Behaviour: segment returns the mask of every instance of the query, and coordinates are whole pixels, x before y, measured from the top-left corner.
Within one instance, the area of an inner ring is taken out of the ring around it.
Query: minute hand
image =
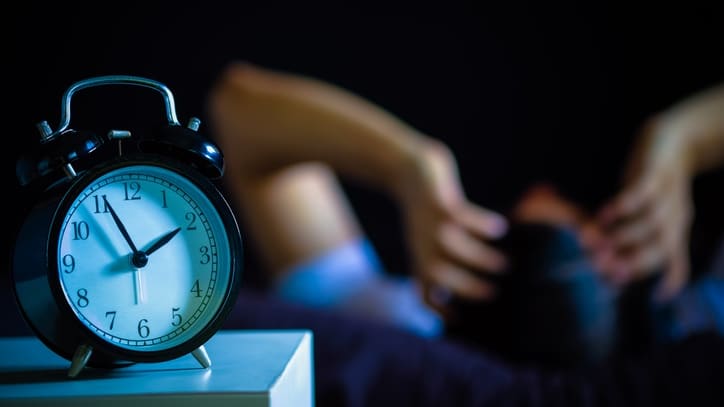
[[[153,243],[145,252],[147,256],[154,252],[170,241],[182,228],[179,227],[167,233]]]
[[[104,195],[103,200],[111,215],[117,227],[121,233],[134,254],[139,253],[129,234],[127,230],[114,210]]]

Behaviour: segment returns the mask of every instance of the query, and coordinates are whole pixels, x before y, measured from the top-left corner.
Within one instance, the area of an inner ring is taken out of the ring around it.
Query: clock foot
[[[81,344],[83,345],[78,346],[76,350],[72,359],[71,366],[68,372],[68,376],[72,378],[76,377],[85,366],[89,359],[91,355],[93,350],[91,346],[86,344]]]
[[[197,361],[201,364],[203,368],[209,368],[211,365],[211,361],[206,350],[205,349],[203,345],[193,351],[192,350],[192,354]]]

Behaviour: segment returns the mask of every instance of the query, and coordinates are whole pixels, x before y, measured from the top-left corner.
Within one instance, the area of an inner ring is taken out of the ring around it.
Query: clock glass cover
[[[101,339],[120,348],[138,351],[160,351],[180,345],[206,328],[214,319],[226,298],[231,279],[232,262],[227,232],[222,218],[207,194],[187,177],[161,166],[133,164],[114,169],[92,180],[69,204],[60,225],[56,257],[60,287],[67,303],[80,322]]]

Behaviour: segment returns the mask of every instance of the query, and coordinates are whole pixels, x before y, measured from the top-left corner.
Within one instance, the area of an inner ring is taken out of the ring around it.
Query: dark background
[[[724,80],[724,8],[721,2],[689,1],[667,6],[662,2],[494,2],[490,5],[366,7],[343,5],[332,7],[289,6],[236,2],[176,2],[165,4],[110,1],[51,5],[26,3],[16,12],[5,12],[5,84],[4,151],[10,155],[5,161],[8,230],[14,230],[26,205],[14,177],[15,159],[39,140],[34,124],[43,119],[57,127],[62,93],[75,81],[98,75],[121,74],[146,76],[164,82],[174,93],[182,124],[191,116],[204,117],[204,93],[228,61],[239,60],[316,77],[344,87],[376,103],[422,131],[447,142],[457,157],[467,194],[474,201],[504,213],[527,185],[542,180],[554,182],[566,196],[593,210],[617,190],[626,151],[643,120],[685,96]],[[158,96],[144,92],[106,89],[80,92],[74,99],[72,127],[83,129],[134,128],[163,118]],[[350,180],[344,183],[363,222],[391,269],[400,270],[407,267],[400,233],[396,207],[388,198]],[[699,211],[710,217],[708,236],[721,235],[722,183],[706,181]],[[247,260],[250,267],[256,267],[253,250]]]

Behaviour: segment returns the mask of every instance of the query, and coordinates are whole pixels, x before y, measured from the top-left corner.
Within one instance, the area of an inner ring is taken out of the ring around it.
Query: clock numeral
[[[150,328],[146,325],[144,324],[149,323],[147,319],[141,319],[138,324],[138,333],[141,338],[145,338],[149,336],[150,332]]]
[[[116,311],[109,311],[105,313],[106,318],[108,318],[110,315],[111,319],[109,329],[112,330],[114,326],[114,322],[116,317]]]
[[[124,200],[141,200],[140,191],[141,187],[140,183],[133,181],[135,182],[123,182],[124,188],[125,196]]]
[[[64,272],[68,274],[72,273],[75,269],[75,261],[74,257],[70,254],[67,254],[62,257],[62,263],[66,268],[63,269]]]
[[[89,300],[87,296],[88,294],[87,290],[85,288],[81,288],[77,290],[78,299],[77,299],[76,303],[80,308],[84,308],[88,306],[89,304]]]
[[[188,230],[196,230],[196,224],[195,226],[196,220],[197,218],[195,213],[191,212],[187,212],[185,216],[185,218],[188,222],[188,224],[186,228]]]
[[[100,200],[98,195],[93,195],[94,201],[94,209],[93,213],[99,214],[102,213],[108,213],[109,211],[108,203],[106,199],[106,195],[102,195]],[[103,208],[101,211],[101,199],[103,202]]]
[[[201,291],[200,286],[198,278],[193,285],[191,291],[189,291],[195,294],[195,297],[200,298],[201,296]]]
[[[72,222],[73,232],[73,236],[72,240],[84,240],[88,239],[90,233],[90,229],[88,225],[84,220],[79,222]]]
[[[211,256],[209,254],[209,250],[208,246],[201,246],[199,250],[200,250],[201,254],[201,258],[200,263],[203,264],[207,264],[211,261]]]
[[[167,197],[166,192],[165,190],[161,190],[162,196],[162,208],[168,208],[167,203]]]
[[[173,326],[177,326],[181,325],[182,321],[182,315],[176,312],[180,310],[180,308],[172,308],[172,319],[174,319],[174,321],[172,323]]]

